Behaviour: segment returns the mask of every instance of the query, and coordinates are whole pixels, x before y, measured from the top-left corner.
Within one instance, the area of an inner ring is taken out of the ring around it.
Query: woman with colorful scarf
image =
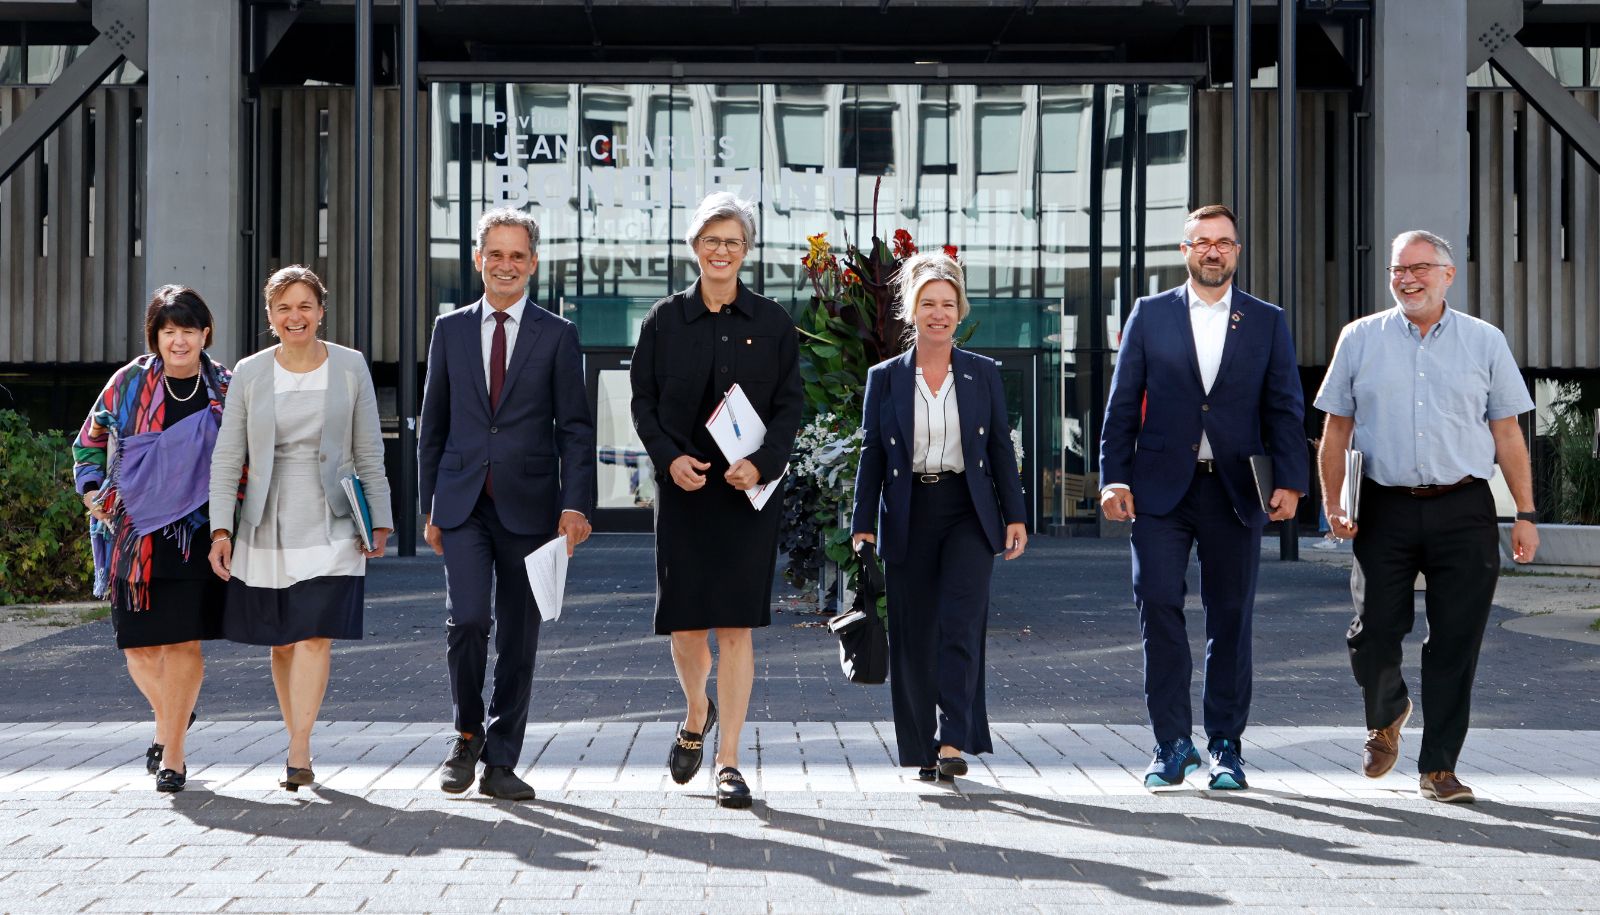
[[[202,640],[221,638],[224,585],[211,571],[207,555],[210,464],[231,373],[203,352],[212,337],[212,314],[197,292],[185,286],[168,285],[156,290],[147,308],[144,331],[151,351],[118,370],[99,395],[74,444],[75,484],[90,514],[98,597],[110,598],[118,648],[124,649],[130,675],[154,712],[157,736],[146,754],[146,766],[161,792],[182,791],[186,780],[185,738],[203,678]]]

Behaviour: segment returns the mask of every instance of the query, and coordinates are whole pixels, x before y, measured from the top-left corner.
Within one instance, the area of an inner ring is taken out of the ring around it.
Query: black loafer
[[[186,771],[180,772],[169,769],[161,769],[156,776],[156,791],[166,793],[175,793],[183,790],[186,783]]]
[[[917,777],[920,781],[930,782],[935,780],[937,776],[937,768],[932,766],[918,768]]]
[[[675,783],[685,784],[692,780],[698,772],[702,764],[704,743],[717,721],[717,712],[715,704],[708,696],[709,707],[706,721],[701,732],[694,732],[681,728],[669,752],[669,771]]]
[[[720,806],[730,808],[749,808],[753,802],[753,797],[747,784],[739,770],[733,767],[723,767],[717,774],[717,799]]]
[[[300,787],[312,785],[315,780],[314,773],[311,767],[299,768],[286,765],[286,778],[280,782],[280,786],[292,792],[298,792]]]
[[[153,776],[157,775],[160,770],[160,765],[164,752],[164,746],[158,743],[152,743],[146,753],[146,767],[147,773]],[[192,711],[186,726],[186,730],[196,722],[196,713]]]
[[[469,739],[458,736],[450,738],[452,745],[450,753],[443,765],[440,777],[440,787],[445,793],[458,794],[464,792],[472,785],[476,772],[476,766],[484,747],[485,737],[480,734]]]
[[[937,770],[939,778],[946,780],[952,780],[956,777],[965,776],[969,771],[967,762],[961,756],[951,756],[938,759]]]
[[[487,766],[479,783],[479,794],[494,798],[515,801],[535,800],[535,792],[533,788],[517,776],[509,766]]]

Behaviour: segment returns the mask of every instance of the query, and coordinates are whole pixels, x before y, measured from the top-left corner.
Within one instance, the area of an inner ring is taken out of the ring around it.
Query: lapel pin
[[[748,345],[753,345],[753,339],[751,338],[747,338],[746,343]]]
[[[1234,312],[1231,316],[1232,322],[1237,322],[1242,321],[1242,314],[1238,312]]]
[[[962,377],[968,380],[972,380],[972,376],[966,373],[962,373]]]

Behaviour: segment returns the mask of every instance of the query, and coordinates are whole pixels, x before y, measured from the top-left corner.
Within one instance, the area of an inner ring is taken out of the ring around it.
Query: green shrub
[[[1582,386],[1566,382],[1552,406],[1552,420],[1546,434],[1554,450],[1554,469],[1552,481],[1553,511],[1557,523],[1580,524],[1600,524],[1600,461],[1593,458],[1592,445],[1595,430],[1594,409],[1583,395]]]
[[[0,604],[89,599],[92,593],[93,569],[85,510],[73,487],[71,435],[58,431],[32,432],[25,417],[13,411],[0,411]]]

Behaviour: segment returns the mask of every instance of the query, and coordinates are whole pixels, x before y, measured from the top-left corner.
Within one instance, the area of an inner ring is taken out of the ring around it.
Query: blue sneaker
[[[1235,740],[1221,739],[1214,742],[1210,749],[1211,761],[1209,787],[1213,790],[1241,790],[1249,788],[1243,769],[1243,761],[1239,745]]]
[[[1172,787],[1181,784],[1187,776],[1197,770],[1201,763],[1201,758],[1192,741],[1186,736],[1157,744],[1153,760],[1147,768],[1144,781],[1145,787],[1150,788]]]

